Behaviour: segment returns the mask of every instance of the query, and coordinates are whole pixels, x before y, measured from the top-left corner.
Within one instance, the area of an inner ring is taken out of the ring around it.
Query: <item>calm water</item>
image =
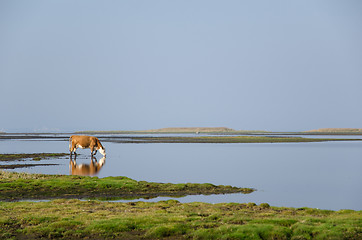
[[[254,188],[258,190],[250,194],[237,194],[202,196],[191,196],[177,199],[181,202],[200,201],[215,203],[220,202],[254,202],[258,204],[266,202],[274,206],[299,207],[309,207],[334,210],[347,209],[362,210],[362,142],[287,143],[257,144],[129,144],[102,142],[107,151],[107,157],[105,163],[98,173],[97,177],[116,176],[125,176],[138,180],[161,182],[183,183],[187,182],[220,184]],[[62,152],[68,152],[68,141],[40,140],[0,140],[0,153]],[[69,174],[69,157],[47,160],[31,163],[58,163],[60,166],[50,166],[16,169],[16,171],[35,173],[60,174]],[[77,159],[77,163],[90,164],[90,153],[89,149],[76,151],[81,154]],[[98,152],[97,159],[102,157]],[[158,198],[153,200],[166,199],[170,198]]]

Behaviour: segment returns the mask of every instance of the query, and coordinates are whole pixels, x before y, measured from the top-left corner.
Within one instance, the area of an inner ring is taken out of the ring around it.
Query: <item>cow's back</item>
[[[96,137],[80,135],[73,135],[72,137],[71,135],[72,142],[73,144],[78,145],[79,145],[85,148],[91,146],[91,145],[93,146],[97,144],[97,140],[98,140]]]

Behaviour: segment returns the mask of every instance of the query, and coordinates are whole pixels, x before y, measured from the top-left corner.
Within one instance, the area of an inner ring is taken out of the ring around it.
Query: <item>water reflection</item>
[[[74,159],[71,155],[70,157],[70,158],[69,168],[71,176],[72,175],[93,176],[98,174],[102,167],[104,166],[106,158],[104,155],[98,162],[96,157],[93,156],[92,155],[90,164],[77,164],[76,161],[76,156],[74,156]]]

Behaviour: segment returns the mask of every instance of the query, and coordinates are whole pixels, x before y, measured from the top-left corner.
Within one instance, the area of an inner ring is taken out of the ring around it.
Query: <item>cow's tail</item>
[[[69,139],[69,151],[71,151],[72,143],[72,135]]]

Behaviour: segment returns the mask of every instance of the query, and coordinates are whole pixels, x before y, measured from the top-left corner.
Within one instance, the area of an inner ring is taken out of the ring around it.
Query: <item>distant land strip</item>
[[[99,130],[91,130],[75,131],[74,134],[159,134],[157,133],[164,134],[190,133],[193,134],[209,134],[232,135],[236,135],[240,134],[249,135],[257,135],[261,134],[270,135],[276,134],[281,135],[362,135],[362,128],[323,128],[311,130],[303,131],[296,131],[280,132],[261,130],[236,130],[231,128],[223,127],[175,127],[173,128],[166,128],[143,130],[105,130],[107,131]],[[0,131],[1,139],[10,139],[18,135],[22,135],[23,134],[22,138],[26,138],[38,136],[38,138],[45,138],[49,136],[41,136],[47,134],[62,134],[60,133],[8,133]]]
[[[315,138],[293,137],[285,137],[263,136],[219,136],[185,137],[165,136],[156,137],[152,136],[148,137],[147,136],[143,137],[133,136],[126,139],[120,139],[118,140],[114,139],[110,140],[111,142],[134,143],[287,143],[310,142],[316,142],[339,141],[362,141],[362,139],[351,139],[329,138]]]
[[[262,134],[267,134],[296,135],[362,135],[362,128],[324,128],[312,130],[297,132],[276,132],[261,130],[236,130],[231,128],[223,127],[177,127],[173,128],[165,128],[145,130],[125,130],[103,131],[92,131],[94,130],[78,131],[74,133],[79,134],[150,134],[165,133],[163,134],[172,133],[192,133],[221,134],[230,135],[243,134],[247,135]]]
[[[362,128],[321,128],[319,129],[304,131],[310,133],[316,132],[321,133],[362,133]]]
[[[158,129],[142,130],[129,131],[125,130],[113,131],[78,131],[74,133],[81,134],[103,134],[132,133],[265,133],[268,131],[258,130],[235,130],[230,128],[224,127],[177,127],[175,128],[162,128]]]

